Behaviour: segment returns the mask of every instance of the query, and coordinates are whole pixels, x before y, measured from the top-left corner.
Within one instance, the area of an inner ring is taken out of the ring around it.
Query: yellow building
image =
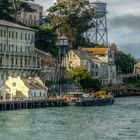
[[[78,66],[86,68],[90,73],[93,78],[98,78],[101,82],[102,84],[106,84],[115,83],[116,81],[116,68],[114,64],[110,64],[109,62],[108,53],[108,48],[91,48],[91,51],[89,48],[85,48],[81,50],[70,50],[67,54],[63,60],[63,66],[65,66],[67,70],[71,70],[70,69]]]
[[[0,93],[0,99],[3,100],[24,100],[41,99],[45,99],[47,96],[47,87],[45,87],[41,80],[38,78],[24,78],[16,77],[18,78],[9,77],[7,81],[5,83],[3,87],[1,88]]]

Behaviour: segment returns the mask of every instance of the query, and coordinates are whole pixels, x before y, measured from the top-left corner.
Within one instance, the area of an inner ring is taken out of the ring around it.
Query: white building
[[[41,58],[35,51],[35,34],[36,30],[26,27],[10,22],[4,20],[0,20],[0,85],[1,85],[7,80],[9,76],[15,77],[18,76],[22,77],[35,76],[41,69]]]
[[[114,64],[110,64],[108,61],[108,53],[105,52],[107,51],[101,52],[104,53],[99,55],[99,53],[95,54],[79,50],[70,50],[66,56],[63,60],[64,66],[66,66],[66,69],[69,70],[72,68],[79,66],[82,67],[86,68],[90,73],[93,78],[98,78],[101,82],[102,84],[106,84],[115,83],[116,81],[116,68]]]

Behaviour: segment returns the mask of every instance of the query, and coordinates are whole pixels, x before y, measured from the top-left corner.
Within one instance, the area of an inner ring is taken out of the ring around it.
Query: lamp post
[[[56,43],[57,46],[59,51],[58,56],[58,69],[59,67],[58,76],[59,83],[58,87],[58,91],[59,97],[62,93],[62,85],[61,80],[63,79],[64,73],[64,69],[66,66],[64,61],[63,60],[64,57],[66,57],[66,55],[69,49],[70,43],[69,39],[65,36],[60,36],[62,37],[59,37],[57,42]]]

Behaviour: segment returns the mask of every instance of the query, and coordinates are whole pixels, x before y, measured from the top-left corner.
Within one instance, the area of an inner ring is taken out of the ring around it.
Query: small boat
[[[111,94],[107,94],[107,93],[103,91],[101,92],[102,91],[91,94],[87,94],[82,92],[69,92],[62,98],[65,100],[65,104],[68,106],[99,106],[112,105],[114,102],[114,98]]]

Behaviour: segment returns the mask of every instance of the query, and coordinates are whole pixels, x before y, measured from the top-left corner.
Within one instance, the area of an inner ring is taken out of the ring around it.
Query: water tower
[[[94,42],[92,43],[99,44],[105,44],[103,45],[108,46],[108,41],[107,26],[107,19],[106,17],[107,13],[107,9],[106,11],[107,4],[103,2],[97,0],[97,1],[91,3],[91,7],[92,5],[95,9],[95,19],[94,17],[93,21],[95,25],[95,28],[90,30],[89,32],[90,36],[90,39]]]

